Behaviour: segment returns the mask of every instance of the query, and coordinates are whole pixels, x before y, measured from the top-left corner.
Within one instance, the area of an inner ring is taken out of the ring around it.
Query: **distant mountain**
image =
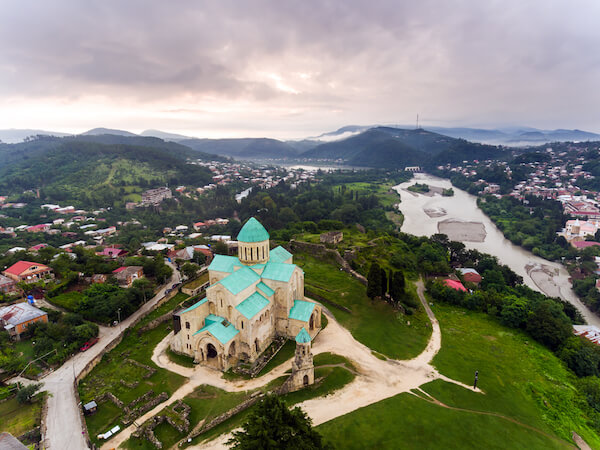
[[[68,136],[71,134],[51,131],[42,130],[34,129],[5,129],[0,131],[0,142],[9,144],[18,143],[23,141],[27,138],[40,135],[61,137],[62,136]]]
[[[199,151],[225,156],[230,156],[239,159],[283,159],[296,157],[299,152],[295,147],[285,142],[273,139],[265,138],[242,138],[240,139],[186,139],[179,141],[179,143]]]
[[[338,129],[336,131],[324,133],[318,136],[314,137],[310,137],[306,139],[308,141],[327,142],[344,139],[358,134],[376,126],[363,126],[351,125],[349,126],[345,126]]]
[[[595,141],[600,140],[600,134],[577,130],[555,129],[557,130],[542,130],[530,127],[510,127],[498,129],[458,128],[430,127],[425,127],[429,130],[448,136],[456,138],[460,138],[476,142],[500,145],[520,146],[553,142],[580,141]]]
[[[91,135],[103,135],[105,134],[123,136],[137,136],[136,134],[123,130],[103,128],[95,128],[80,134],[84,136]]]
[[[149,129],[140,133],[141,136],[156,137],[165,140],[174,141],[178,141],[186,139],[193,139],[192,137],[178,134],[160,131],[160,130]]]
[[[338,141],[321,144],[301,154],[302,158],[340,161],[345,164],[357,166],[398,168],[413,165],[423,166],[468,160],[496,158],[504,156],[504,152],[497,147],[473,143],[421,129],[404,129],[388,127],[375,127],[349,138]]]

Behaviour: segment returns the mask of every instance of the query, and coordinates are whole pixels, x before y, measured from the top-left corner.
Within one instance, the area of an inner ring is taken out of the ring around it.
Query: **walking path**
[[[348,358],[356,368],[358,375],[352,382],[332,394],[304,401],[298,405],[311,417],[315,426],[360,408],[413,389],[434,380],[439,379],[462,386],[466,389],[474,390],[472,386],[453,380],[441,374],[431,365],[431,361],[441,348],[441,332],[439,324],[424,297],[424,285],[421,280],[417,284],[417,292],[431,322],[433,330],[427,346],[423,352],[413,359],[402,361],[388,359],[384,361],[374,356],[371,349],[354,339],[350,332],[339,324],[328,311],[328,326],[320,332],[312,347],[313,354],[331,352]],[[244,391],[258,388],[283,375],[290,367],[289,360],[262,377],[246,380],[230,381],[223,379],[220,372],[203,366],[192,368],[186,368],[171,362],[165,352],[168,345],[170,334],[154,350],[152,359],[158,366],[190,378],[189,381],[176,391],[171,398],[135,421],[140,425],[170,404],[190,394],[199,386],[205,384],[217,387],[226,391]],[[116,448],[128,439],[136,428],[133,424],[104,444],[101,449]],[[231,435],[224,435],[208,443],[204,443],[193,448],[227,448],[225,444]]]
[[[165,290],[180,281],[180,274],[172,264],[173,274],[168,283],[150,300],[134,313],[115,327],[99,326],[99,342],[86,351],[78,353],[63,364],[60,368],[49,374],[41,380],[44,385],[43,389],[49,392],[46,419],[46,435],[43,436],[45,449],[60,450],[80,450],[88,448],[84,431],[84,427],[79,414],[80,407],[77,403],[74,387],[75,377],[79,375],[89,362],[101,353],[103,349],[121,335],[135,320],[151,311],[159,300],[165,296]],[[10,382],[20,381],[28,385],[32,380],[22,379],[14,379]]]

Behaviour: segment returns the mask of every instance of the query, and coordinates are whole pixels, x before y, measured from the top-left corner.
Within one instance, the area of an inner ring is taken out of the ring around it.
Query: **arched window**
[[[241,321],[241,328],[244,329],[244,323],[245,322]]]

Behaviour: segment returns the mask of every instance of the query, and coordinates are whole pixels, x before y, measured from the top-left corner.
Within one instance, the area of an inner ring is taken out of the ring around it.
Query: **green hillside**
[[[168,148],[116,144],[108,145],[76,140],[64,140],[57,147],[37,151],[35,155],[0,168],[0,192],[19,194],[26,190],[40,189],[40,196],[44,201],[96,207],[112,205],[128,196],[132,199],[145,189],[167,184],[171,185],[184,184],[196,186],[202,186],[212,181],[209,169],[187,163],[185,157],[198,154],[184,147],[182,151],[175,152]]]
[[[348,165],[393,168],[400,168],[410,165],[430,166],[452,162],[459,162],[465,160],[499,158],[504,155],[504,151],[500,148],[493,146],[473,143],[460,139],[456,139],[421,129],[410,130],[386,127],[377,127],[368,130],[358,135],[339,141],[322,144],[301,154],[303,158],[315,159],[342,160]]]
[[[287,143],[278,140],[265,138],[245,138],[241,139],[189,139],[181,140],[180,143],[184,145],[199,151],[225,156],[231,156],[242,159],[276,158],[277,159],[293,157],[297,156],[298,152],[295,147]]]

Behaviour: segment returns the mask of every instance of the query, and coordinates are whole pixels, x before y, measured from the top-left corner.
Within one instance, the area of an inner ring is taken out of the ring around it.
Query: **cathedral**
[[[170,344],[173,351],[193,357],[196,363],[205,364],[225,371],[242,361],[252,364],[272,342],[277,335],[306,342],[314,338],[321,326],[321,309],[319,305],[304,298],[304,272],[293,263],[293,255],[281,246],[270,249],[269,234],[258,220],[251,218],[243,226],[238,236],[238,256],[216,255],[208,268],[210,285],[207,289],[205,298],[186,309],[174,315],[174,334]]]

